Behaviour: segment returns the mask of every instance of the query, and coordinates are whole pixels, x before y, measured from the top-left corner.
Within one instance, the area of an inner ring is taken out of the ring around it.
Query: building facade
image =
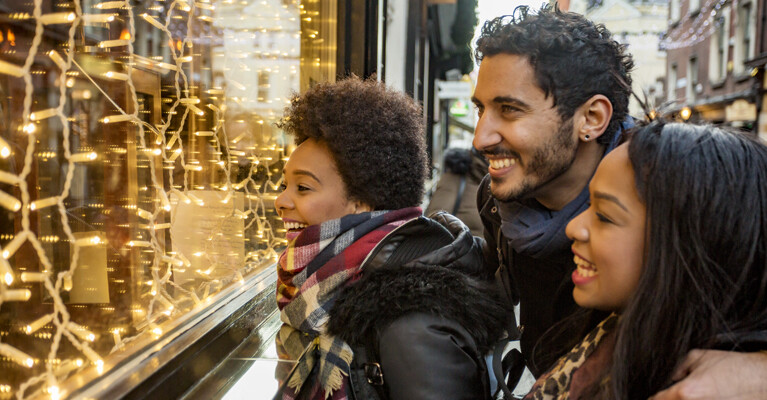
[[[650,107],[657,106],[664,102],[664,85],[666,69],[666,52],[659,47],[661,35],[665,31],[668,6],[668,0],[570,0],[570,10],[584,15],[592,21],[604,24],[617,40],[626,45],[634,60],[635,68],[632,72],[632,89],[636,96],[630,99],[630,115],[641,118],[645,112],[637,98]]]
[[[756,69],[748,62],[756,57],[757,41],[758,5],[756,0],[672,0],[669,7],[669,26],[661,44],[667,53],[667,78],[666,85],[667,99],[671,104],[669,109],[683,119],[733,126],[752,131],[756,131],[758,89],[755,85]]]

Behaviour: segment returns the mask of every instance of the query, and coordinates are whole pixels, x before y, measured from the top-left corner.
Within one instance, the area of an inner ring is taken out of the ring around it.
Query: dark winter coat
[[[482,239],[473,237],[461,221],[445,213],[438,213],[433,219],[422,217],[406,223],[389,234],[371,253],[363,264],[363,277],[342,291],[331,310],[328,330],[348,343],[354,350],[350,381],[355,399],[490,399],[487,368],[483,357],[503,335],[506,315],[491,277],[484,274],[481,252]]]
[[[518,332],[514,333],[514,327],[510,327],[511,336],[519,336],[521,351],[527,366],[535,377],[548,370],[552,363],[565,353],[602,320],[607,316],[603,313],[594,313],[580,308],[575,302],[572,295],[574,285],[570,277],[574,269],[572,252],[569,246],[564,246],[560,249],[554,249],[552,256],[546,259],[537,259],[515,252],[509,242],[503,235],[501,229],[501,219],[496,201],[490,191],[490,179],[489,175],[482,180],[477,196],[477,203],[484,227],[486,244],[484,251],[485,264],[489,272],[495,273],[497,280],[501,282],[507,314],[513,318],[513,308],[515,304],[521,304],[519,326]],[[556,330],[568,332],[554,337],[551,331],[540,341],[549,328],[559,323],[567,323]],[[517,284],[524,281],[524,285]]]
[[[547,249],[548,258],[537,259],[515,251],[507,238],[503,236],[501,228],[502,222],[497,201],[490,192],[490,176],[486,175],[480,184],[477,194],[477,205],[484,228],[485,247],[483,251],[485,264],[489,273],[494,273],[503,288],[507,313],[514,324],[514,305],[519,304],[519,329],[509,326],[509,337],[519,338],[523,360],[535,377],[548,370],[557,359],[568,351],[609,314],[603,312],[583,309],[576,304],[572,295],[574,287],[571,277],[575,267],[569,244]],[[617,146],[624,131],[634,126],[633,118],[628,117],[620,126],[606,150],[605,155]]]

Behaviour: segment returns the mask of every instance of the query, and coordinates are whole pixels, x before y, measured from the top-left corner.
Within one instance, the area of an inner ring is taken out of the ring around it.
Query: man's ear
[[[597,94],[588,99],[585,103],[580,106],[576,112],[579,118],[577,119],[579,123],[576,129],[579,139],[585,142],[594,141],[606,131],[612,117],[613,109],[611,102],[605,95]]]

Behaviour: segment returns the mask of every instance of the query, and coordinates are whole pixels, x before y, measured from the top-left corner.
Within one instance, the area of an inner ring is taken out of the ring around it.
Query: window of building
[[[697,57],[694,56],[689,59],[687,73],[686,98],[686,102],[690,103],[694,101],[698,90],[698,62]]]
[[[688,11],[690,13],[694,13],[700,10],[700,0],[689,0],[689,4]]]
[[[670,67],[667,85],[668,95],[668,101],[672,101],[676,100],[677,79],[678,77],[677,65],[673,63]]]
[[[741,4],[738,9],[734,56],[734,69],[736,73],[743,73],[745,69],[745,62],[753,58],[755,50],[755,43],[754,39],[756,34],[756,14],[753,8],[753,3],[748,2]]]
[[[710,41],[711,45],[710,49],[709,68],[709,79],[713,82],[720,82],[725,79],[727,71],[727,67],[729,43],[729,9],[725,9],[714,19],[715,29]]]
[[[293,141],[274,127],[291,95],[313,82],[334,79],[336,72],[335,10],[326,13],[327,4],[281,0],[247,2],[196,0],[123,2],[101,1],[36,0],[27,2],[6,1],[0,5],[0,327],[0,398],[65,397],[74,380],[81,386],[127,362],[138,349],[150,347],[186,326],[194,315],[226,299],[273,266],[286,241],[273,208],[288,145]]]
[[[670,20],[672,23],[678,21],[680,18],[680,13],[681,9],[680,0],[670,0],[669,5],[669,16]]]

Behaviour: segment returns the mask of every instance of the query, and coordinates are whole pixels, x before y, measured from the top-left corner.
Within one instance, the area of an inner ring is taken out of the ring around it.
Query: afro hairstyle
[[[405,94],[387,87],[373,78],[363,80],[353,75],[345,79],[334,82],[318,83],[303,93],[294,95],[278,127],[295,136],[295,143],[299,145],[310,138],[326,145],[334,160],[337,169],[346,187],[348,198],[370,205],[375,210],[391,210],[421,205],[428,168],[425,147],[425,133],[420,105]]]

